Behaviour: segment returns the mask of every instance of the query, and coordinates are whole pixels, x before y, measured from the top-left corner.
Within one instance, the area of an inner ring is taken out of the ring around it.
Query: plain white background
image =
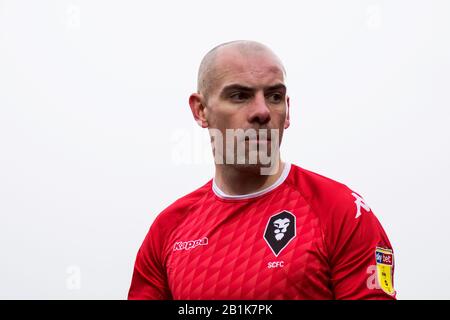
[[[286,64],[291,101],[291,123],[282,146],[282,156],[286,160],[344,183],[364,196],[386,230],[394,247],[396,262],[396,287],[399,299],[449,299],[450,274],[449,187],[450,174],[449,23],[449,1],[348,0],[334,1],[197,1],[38,1],[0,0],[0,299],[126,299],[136,253],[154,217],[173,201],[203,184],[213,176],[213,168],[206,133],[194,123],[188,105],[188,95],[196,89],[197,68],[203,55],[216,44],[237,39],[252,39],[268,44]]]

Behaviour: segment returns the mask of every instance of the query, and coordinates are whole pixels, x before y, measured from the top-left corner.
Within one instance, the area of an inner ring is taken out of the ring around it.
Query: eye
[[[283,95],[280,93],[273,93],[268,96],[270,102],[273,103],[278,103],[282,102],[283,98]]]
[[[231,94],[230,95],[230,99],[235,102],[242,102],[248,99],[249,97],[250,96],[246,93],[242,92],[235,92]]]

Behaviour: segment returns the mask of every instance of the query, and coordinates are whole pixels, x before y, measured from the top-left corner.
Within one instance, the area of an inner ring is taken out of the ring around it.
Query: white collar
[[[220,198],[225,199],[231,199],[235,200],[246,199],[254,198],[260,196],[269,192],[276,188],[283,183],[286,179],[290,171],[291,165],[290,163],[285,163],[282,174],[280,176],[272,185],[262,190],[253,193],[238,195],[229,195],[225,193],[219,188],[215,182],[215,179],[213,179],[212,188],[213,192]]]

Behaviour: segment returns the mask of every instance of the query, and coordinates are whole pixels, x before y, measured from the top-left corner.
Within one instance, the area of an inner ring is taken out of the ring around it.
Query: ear
[[[289,113],[290,109],[290,99],[288,95],[287,98],[287,113],[284,126],[284,129],[287,129],[290,125],[290,117]]]
[[[206,106],[204,105],[203,100],[204,100],[202,95],[198,93],[194,93],[190,95],[189,99],[189,103],[193,116],[196,121],[202,128],[206,128],[208,127],[208,123],[205,114],[205,110]]]

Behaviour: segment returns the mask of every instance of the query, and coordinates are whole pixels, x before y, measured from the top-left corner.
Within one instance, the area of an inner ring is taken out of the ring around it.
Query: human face
[[[240,129],[244,130],[252,129],[259,133],[260,129],[268,130],[267,139],[257,139],[256,145],[266,144],[270,154],[271,138],[277,139],[280,146],[284,130],[289,126],[289,102],[283,69],[277,58],[268,52],[258,52],[245,55],[239,52],[229,50],[219,53],[216,59],[216,71],[213,78],[213,85],[206,102],[205,115],[210,129],[218,129],[225,138],[227,129]],[[277,136],[271,137],[271,129],[277,129]],[[251,142],[247,139],[246,143]]]

